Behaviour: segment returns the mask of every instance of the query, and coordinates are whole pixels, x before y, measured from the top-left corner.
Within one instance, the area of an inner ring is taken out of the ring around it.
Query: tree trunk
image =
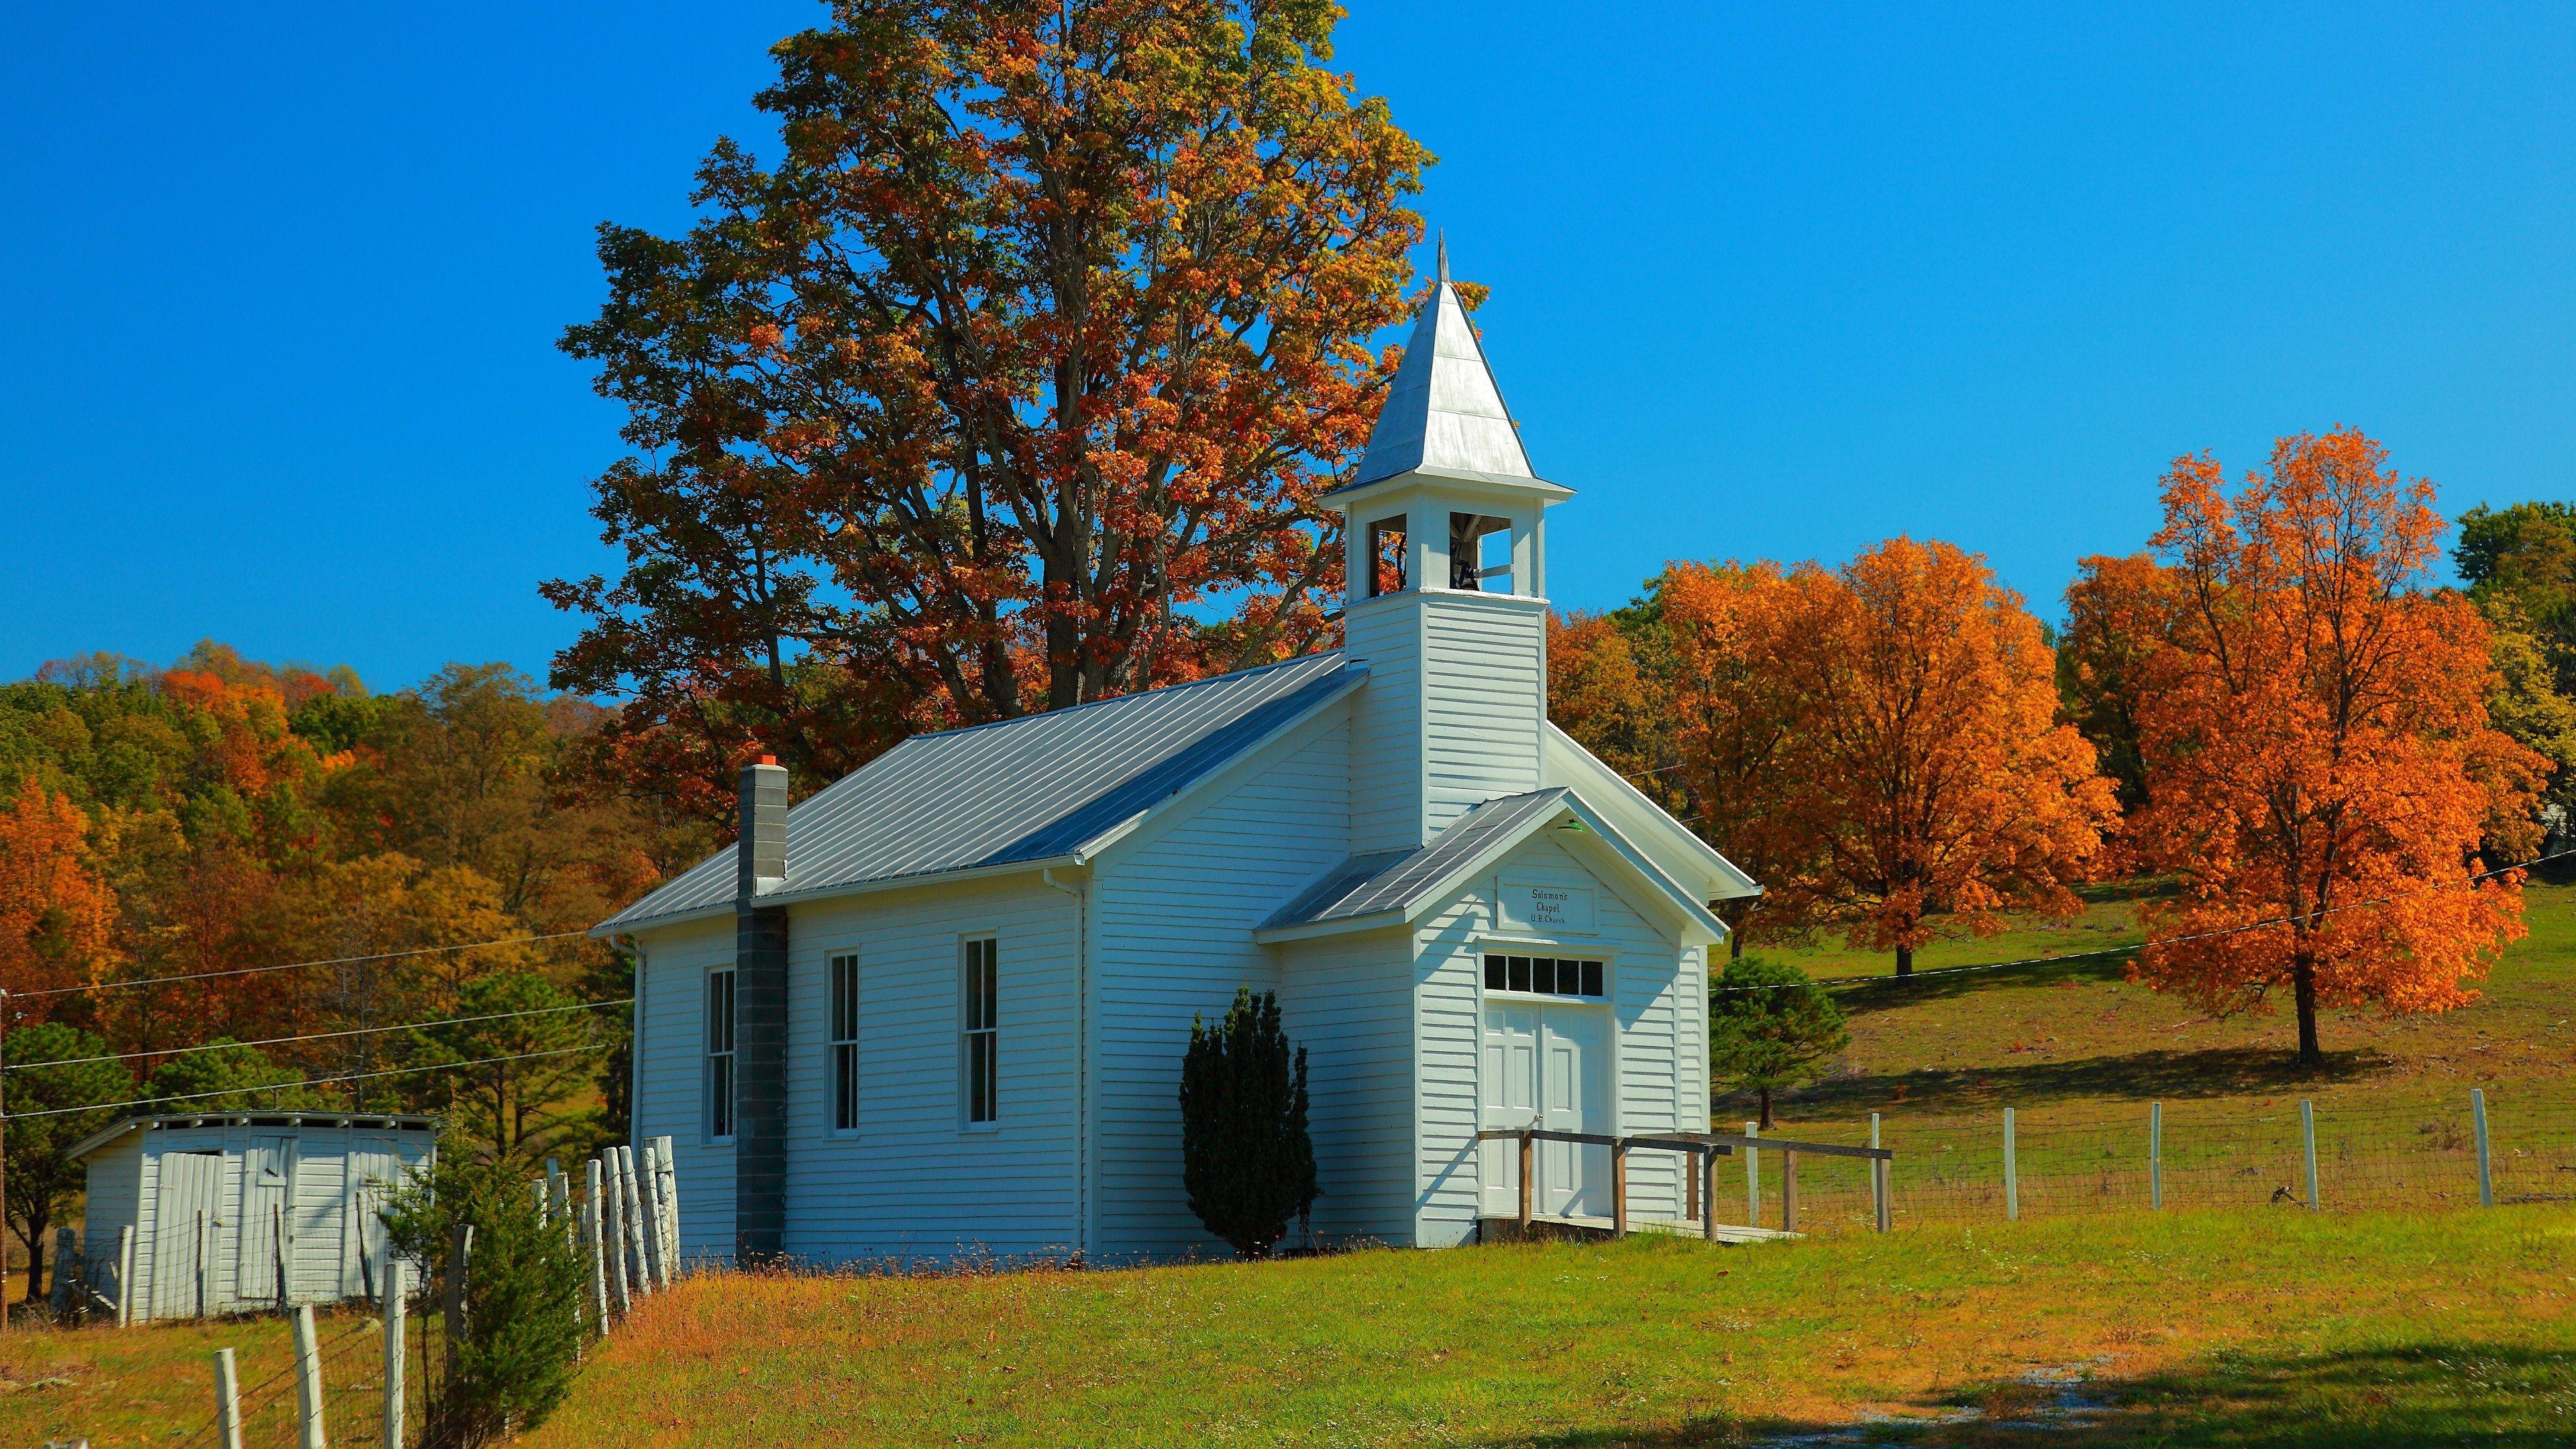
[[[1744,953],[1744,930],[1739,923],[1729,932],[1731,961],[1740,961]]]
[[[1773,1130],[1773,1115],[1771,1089],[1767,1084],[1758,1087],[1759,1105],[1759,1128],[1763,1131]]]
[[[38,1303],[44,1300],[45,1237],[49,1222],[49,1213],[39,1217],[31,1214],[26,1275],[26,1303]]]
[[[1901,945],[1896,948],[1895,959],[1895,975],[1900,978],[1909,977],[1913,969],[1913,948]]]
[[[2297,1063],[2301,1068],[2315,1068],[2324,1065],[2317,1027],[2317,995],[2313,957],[2309,951],[2300,948],[2294,952],[2293,981],[2299,1036]]]

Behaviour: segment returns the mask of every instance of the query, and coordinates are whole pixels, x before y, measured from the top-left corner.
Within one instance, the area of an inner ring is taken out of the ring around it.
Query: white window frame
[[[828,1131],[839,1136],[855,1136],[859,1129],[859,1067],[858,1024],[860,1005],[860,959],[857,950],[831,952],[826,958],[827,996],[827,1051],[826,1060]]]
[[[959,984],[959,1116],[963,1129],[971,1131],[994,1131],[1000,1126],[998,1095],[998,936],[981,934],[961,940]]]
[[[734,966],[728,965],[707,971],[701,993],[702,1092],[700,1101],[702,1137],[710,1145],[732,1144],[738,1124],[737,976]],[[721,1015],[718,999],[721,989]]]

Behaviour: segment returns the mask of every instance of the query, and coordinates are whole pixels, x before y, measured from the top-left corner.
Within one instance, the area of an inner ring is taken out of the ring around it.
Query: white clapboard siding
[[[1427,839],[1422,830],[1424,764],[1421,697],[1422,617],[1409,594],[1351,603],[1345,617],[1346,657],[1367,662],[1370,677],[1353,698],[1349,750],[1351,792],[1348,816],[1350,851],[1360,853],[1417,847]]]
[[[1020,1259],[1067,1256],[1079,1247],[1080,1084],[1076,901],[1031,875],[818,902],[791,908],[787,1106],[786,1251],[822,1263],[946,1260],[965,1255]],[[969,1126],[965,1120],[961,1003],[964,940],[989,936],[997,942],[997,1126]],[[845,952],[859,956],[859,1128],[844,1134],[831,1129],[828,961]]]
[[[93,1261],[103,1260],[112,1265],[118,1261],[120,1229],[134,1226],[138,1259],[148,1258],[142,1187],[145,1162],[142,1141],[144,1134],[134,1133],[92,1154],[85,1162],[83,1250]],[[130,1292],[132,1286],[119,1284],[115,1291]],[[103,1285],[110,1280],[103,1274],[97,1281]]]
[[[1319,1241],[1410,1244],[1413,1218],[1411,973],[1407,934],[1397,929],[1297,943],[1281,948],[1279,989],[1284,1023],[1295,1043],[1308,1051],[1309,1127],[1317,1159],[1319,1196],[1311,1226]]]
[[[1435,834],[1482,801],[1540,789],[1540,738],[1544,715],[1544,652],[1546,605],[1539,600],[1466,593],[1431,593],[1423,596],[1423,720],[1425,832]]]
[[[641,933],[643,964],[638,973],[633,1087],[636,1141],[671,1136],[680,1187],[680,1251],[685,1259],[706,1258],[729,1261],[734,1247],[734,1166],[731,1145],[709,1142],[704,1115],[704,982],[708,970],[733,964],[734,921],[724,918]]]
[[[1098,867],[1092,886],[1098,954],[1094,1034],[1097,1065],[1095,1251],[1112,1258],[1223,1250],[1190,1213],[1182,1183],[1177,1091],[1193,1017],[1216,1019],[1227,1010],[1238,988],[1274,989],[1281,985],[1276,957],[1250,940],[1253,926],[1344,857],[1348,844],[1351,750],[1347,725],[1337,713],[1290,753]],[[1299,1041],[1336,1029],[1328,1020],[1310,1024],[1282,1006],[1287,1031]]]
[[[1443,1246],[1468,1240],[1480,1207],[1475,1133],[1479,1128],[1482,981],[1480,940],[1490,928],[1493,877],[1472,884],[1427,918],[1417,933],[1417,1109],[1421,1127],[1416,1162],[1420,1245]],[[1695,950],[1688,955],[1622,893],[1629,887],[1593,871],[1553,838],[1529,840],[1496,868],[1494,874],[1592,889],[1596,927],[1551,938],[1565,956],[1600,954],[1609,961],[1614,1025],[1613,1132],[1628,1135],[1678,1130],[1687,1122],[1682,1098],[1691,1077],[1680,1060],[1690,1047],[1680,1008],[1694,989],[1705,997]],[[1679,1218],[1683,1207],[1680,1159],[1670,1153],[1638,1152],[1630,1160],[1629,1191],[1631,1215],[1641,1219]]]

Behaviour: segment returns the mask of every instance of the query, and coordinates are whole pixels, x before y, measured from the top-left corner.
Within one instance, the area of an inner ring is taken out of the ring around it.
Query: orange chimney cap
[[[765,766],[774,766],[777,762],[775,756],[771,754],[764,754],[759,757],[758,763]]]

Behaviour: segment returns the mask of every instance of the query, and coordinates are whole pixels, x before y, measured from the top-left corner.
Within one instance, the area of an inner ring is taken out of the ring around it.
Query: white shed
[[[435,1128],[432,1118],[319,1112],[244,1112],[128,1118],[75,1145],[69,1156],[85,1163],[87,1188],[83,1243],[92,1262],[119,1263],[122,1234],[133,1230],[131,1320],[177,1319],[371,1296],[384,1257],[385,1230],[376,1212],[391,1185],[434,1158]]]

